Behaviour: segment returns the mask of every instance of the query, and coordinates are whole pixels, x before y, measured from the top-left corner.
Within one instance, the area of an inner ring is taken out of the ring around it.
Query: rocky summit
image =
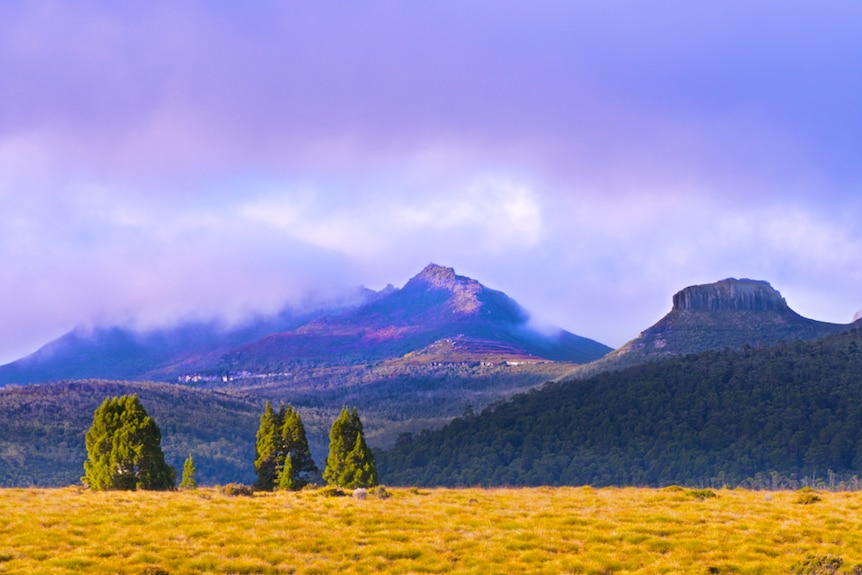
[[[845,325],[821,322],[803,317],[791,309],[781,294],[766,281],[729,278],[710,284],[690,286],[674,294],[672,310],[655,324],[618,349],[590,365],[577,369],[574,375],[584,376],[603,371],[615,370],[630,366],[674,356],[728,348],[756,347],[794,340],[812,340],[842,332],[858,326],[859,322]]]
[[[673,296],[673,311],[717,311],[726,310],[759,312],[766,311],[787,312],[789,309],[785,300],[768,282],[755,280],[730,278],[711,284],[692,286],[685,288]]]

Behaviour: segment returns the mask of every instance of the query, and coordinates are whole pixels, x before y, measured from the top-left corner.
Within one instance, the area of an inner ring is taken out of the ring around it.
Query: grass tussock
[[[814,505],[798,505],[799,493],[720,490],[716,497],[692,495],[686,490],[593,488],[479,489],[389,489],[369,491],[367,498],[321,496],[320,490],[252,494],[244,497],[225,497],[214,489],[178,492],[90,493],[75,489],[0,489],[0,573],[162,575],[248,573],[274,575],[317,573],[369,574],[373,573],[650,574],[674,573],[719,574],[855,573],[862,562],[862,493],[832,493]]]

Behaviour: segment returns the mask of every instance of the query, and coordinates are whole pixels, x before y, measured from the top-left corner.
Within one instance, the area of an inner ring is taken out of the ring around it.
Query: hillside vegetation
[[[262,378],[235,381],[221,389],[201,389],[173,384],[99,381],[68,382],[0,387],[0,486],[64,486],[79,482],[86,457],[83,437],[93,421],[93,412],[106,397],[136,393],[161,429],[163,448],[169,464],[180,470],[185,459],[192,452],[202,486],[235,482],[251,483],[254,479],[255,435],[265,401],[289,403],[301,411],[313,457],[320,467],[326,459],[329,429],[343,406],[357,406],[362,413],[369,444],[377,448],[390,447],[400,434],[441,427],[471,407],[478,409],[554,378],[569,370],[572,364],[498,365],[459,364],[417,365],[407,362],[391,362],[374,365],[310,368],[294,377]]]
[[[162,444],[168,463],[177,469],[182,469],[183,460],[192,452],[198,471],[198,481],[208,484],[253,480],[255,434],[262,405],[216,392],[206,392],[167,384],[86,381],[1,388],[0,396],[0,486],[60,486],[78,483],[84,473],[83,464],[87,457],[84,437],[93,420],[94,411],[106,397],[137,393],[149,413],[158,423],[162,436]]]
[[[478,485],[591,485],[743,484],[761,487],[794,486],[815,482],[818,477],[828,482],[845,480],[857,486],[862,460],[862,333],[856,331],[811,342],[790,342],[773,347],[701,353],[638,366],[581,380],[550,384],[473,417],[459,418],[441,430],[403,439],[393,450],[377,455],[382,482],[389,484],[465,486]]]
[[[542,488],[534,489],[388,490],[392,497],[383,500],[371,492],[366,500],[323,496],[322,491],[282,492],[244,497],[227,497],[212,489],[170,493],[136,492],[88,492],[77,489],[0,489],[0,572],[14,573],[143,575],[220,574],[302,575],[395,573],[620,574],[786,574],[809,555],[844,560],[843,574],[862,562],[862,533],[858,528],[862,493],[820,493],[817,504],[801,505],[797,492],[719,491],[706,499],[701,491],[632,489]],[[835,573],[831,571],[792,571],[799,573]]]

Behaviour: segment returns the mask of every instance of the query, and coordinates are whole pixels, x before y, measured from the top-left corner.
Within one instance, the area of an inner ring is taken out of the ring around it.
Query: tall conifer
[[[304,425],[298,411],[288,406],[281,431],[282,464],[287,470],[287,460],[290,460],[290,472],[295,487],[300,487],[306,483],[309,474],[317,473],[318,469],[312,458]]]
[[[351,413],[345,406],[338,418],[334,421],[330,433],[330,447],[325,471],[323,477],[328,484],[351,488],[376,486],[379,481],[372,452],[365,442],[362,424],[355,406]]]
[[[271,403],[266,401],[264,412],[260,419],[260,425],[256,437],[256,456],[254,465],[257,476],[256,487],[263,490],[272,490],[275,484],[279,459],[280,435],[281,427],[280,414],[276,414],[273,410]]]

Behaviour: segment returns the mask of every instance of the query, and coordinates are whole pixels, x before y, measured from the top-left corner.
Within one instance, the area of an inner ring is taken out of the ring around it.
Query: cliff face
[[[673,296],[673,310],[678,311],[716,311],[723,310],[746,311],[785,311],[789,309],[785,300],[768,282],[756,280],[730,278],[712,284],[692,286],[685,288]]]
[[[711,284],[690,286],[673,295],[673,308],[666,316],[618,349],[578,371],[576,375],[583,376],[602,371],[618,370],[631,365],[658,360],[672,356],[726,348],[759,347],[791,340],[811,340],[842,332],[860,326],[825,323],[802,317],[790,308],[781,294],[765,281],[729,278]]]

